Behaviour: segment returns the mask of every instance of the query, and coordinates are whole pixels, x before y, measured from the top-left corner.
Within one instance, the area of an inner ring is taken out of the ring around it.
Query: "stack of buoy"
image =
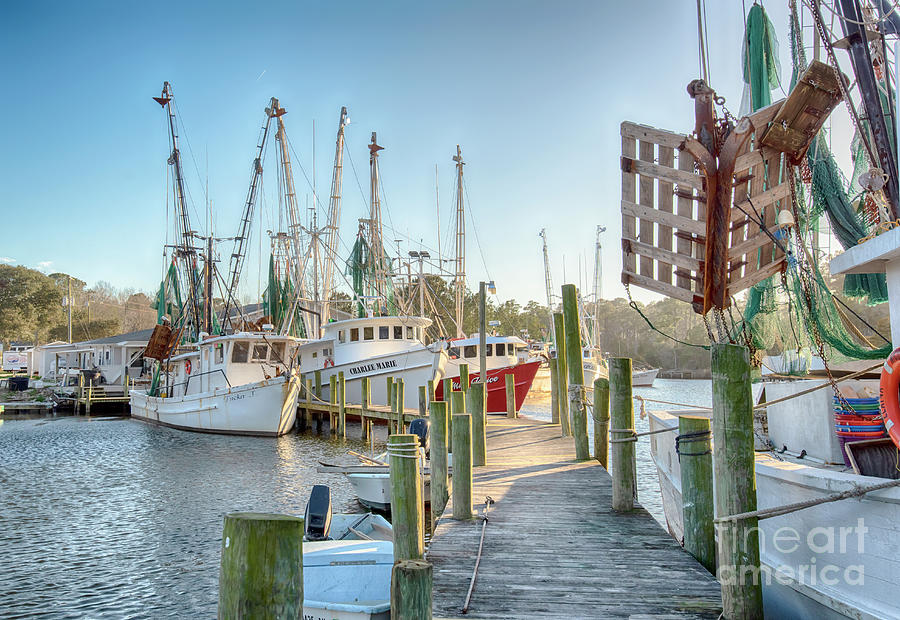
[[[846,465],[851,466],[844,447],[846,443],[868,439],[882,438],[886,436],[886,430],[884,420],[881,416],[879,398],[845,398],[844,400],[851,409],[846,409],[842,401],[835,397],[834,404],[835,431],[841,445],[841,449]]]

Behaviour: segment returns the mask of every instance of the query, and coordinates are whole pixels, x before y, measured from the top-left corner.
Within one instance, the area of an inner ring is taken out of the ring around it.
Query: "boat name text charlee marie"
[[[392,368],[397,368],[397,360],[387,360],[385,361],[380,361],[349,369],[349,373],[352,375],[367,373],[376,370],[380,370]]]

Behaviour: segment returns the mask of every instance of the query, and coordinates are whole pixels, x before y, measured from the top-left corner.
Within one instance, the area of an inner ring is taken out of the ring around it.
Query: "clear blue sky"
[[[684,132],[692,127],[692,105],[684,86],[698,75],[695,0],[635,2],[374,2],[196,3],[58,2],[4,3],[0,11],[0,53],[4,59],[5,94],[0,100],[0,178],[3,221],[0,260],[148,291],[159,285],[165,236],[167,135],[164,114],[153,100],[165,80],[171,81],[190,145],[183,143],[190,192],[198,209],[202,209],[207,160],[210,196],[216,211],[217,235],[234,235],[249,179],[249,167],[266,103],[272,95],[282,100],[291,142],[307,173],[312,171],[312,122],[316,123],[316,175],[319,192],[327,197],[338,114],[342,104],[350,110],[347,146],[365,189],[367,177],[367,144],[372,130],[378,131],[386,205],[386,238],[409,237],[436,246],[434,165],[440,168],[442,230],[447,231],[456,143],[463,149],[470,206],[479,233],[468,235],[468,275],[472,285],[486,276],[478,242],[501,299],[544,300],[539,230],[547,227],[555,287],[563,283],[563,255],[568,282],[577,280],[580,256],[592,270],[595,225],[604,224],[604,296],[620,295],[619,124],[625,119]],[[709,2],[711,81],[735,114],[740,104],[741,2]],[[342,237],[349,246],[366,208],[351,167],[345,163]],[[790,74],[786,2],[765,3],[780,36],[785,82]],[[267,174],[264,202],[269,213],[276,203],[274,174]],[[310,190],[297,165],[294,177],[301,205]],[[245,271],[246,292],[256,290],[256,265]]]

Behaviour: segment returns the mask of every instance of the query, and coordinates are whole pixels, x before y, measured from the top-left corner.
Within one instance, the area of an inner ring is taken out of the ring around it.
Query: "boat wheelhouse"
[[[295,353],[301,373],[321,372],[323,387],[323,398],[330,398],[330,376],[344,372],[348,402],[361,402],[361,378],[370,378],[371,403],[385,403],[387,399],[386,381],[377,380],[389,377],[403,379],[407,387],[405,394],[405,408],[418,408],[418,386],[426,385],[428,381],[440,381],[444,376],[447,357],[440,343],[425,345],[423,341],[425,329],[433,322],[425,317],[401,316],[375,316],[332,322],[324,325],[322,339],[305,342],[297,346]]]
[[[514,376],[516,412],[520,409],[529,391],[540,364],[539,359],[524,362],[520,361],[518,350],[527,348],[528,344],[523,340],[515,336],[486,336],[485,354],[486,374],[486,413],[506,413],[505,376],[509,374]],[[452,381],[452,389],[460,390],[460,364],[469,364],[469,383],[480,383],[480,338],[477,334],[466,338],[453,339],[448,342],[448,356],[447,375]],[[443,385],[437,385],[436,390],[437,398],[443,398]]]
[[[157,383],[148,390],[131,390],[131,408],[133,417],[181,429],[218,433],[278,436],[288,432],[294,424],[300,385],[297,370],[291,367],[291,352],[298,342],[296,338],[264,332],[242,332],[231,335],[201,338],[195,349],[167,359]]]

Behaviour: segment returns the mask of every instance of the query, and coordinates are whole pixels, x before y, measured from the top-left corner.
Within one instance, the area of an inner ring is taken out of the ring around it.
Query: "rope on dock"
[[[633,429],[610,429],[608,433],[624,433],[629,435],[627,438],[610,439],[610,443],[621,443],[637,441],[639,437],[657,434],[667,432],[677,431],[678,427],[667,427],[665,428],[638,433]]]
[[[419,459],[419,445],[418,440],[414,442],[402,443],[389,443],[387,446],[388,450],[387,451],[389,456],[395,456],[401,458]]]
[[[586,407],[587,403],[585,386],[583,385],[573,383],[568,385],[568,399],[570,403],[579,405],[583,408]]]
[[[715,519],[714,523],[736,522],[742,520],[755,517],[761,520],[787,514],[811,507],[855,497],[860,497],[870,492],[900,486],[900,478],[886,482],[865,486],[853,485],[852,489],[811,500],[800,502],[722,517]]]
[[[675,449],[680,463],[681,456],[704,456],[712,453],[711,448],[701,452],[686,452],[681,449],[682,444],[689,443],[706,442],[710,440],[712,433],[707,429],[702,431],[693,432],[677,435],[675,441]]]
[[[482,530],[476,560],[467,594],[461,612],[463,614],[467,614],[473,592],[479,566],[482,555],[483,545],[486,527],[488,520],[487,513],[491,505],[495,503],[492,497],[486,495],[483,513],[478,517],[482,519]]]

